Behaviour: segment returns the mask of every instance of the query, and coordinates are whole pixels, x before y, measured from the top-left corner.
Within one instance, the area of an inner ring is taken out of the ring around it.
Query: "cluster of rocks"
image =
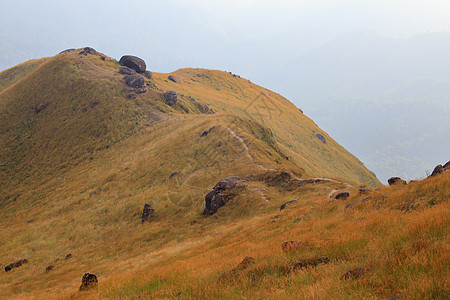
[[[440,164],[435,167],[432,172],[428,177],[429,178],[437,176],[446,172],[450,170],[450,161],[449,161],[443,165]],[[388,184],[391,186],[400,184],[401,185],[405,185],[408,183],[407,182],[399,177],[392,177],[388,179]]]
[[[14,268],[17,268],[23,265],[23,264],[27,264],[28,263],[28,259],[23,259],[19,260],[4,267],[5,271],[5,272],[9,272],[10,271]]]
[[[146,64],[144,60],[138,57],[130,55],[123,55],[119,61],[120,66],[119,70],[119,74],[125,75],[123,79],[128,86],[132,88],[130,91],[131,93],[126,96],[129,100],[137,98],[137,94],[146,93],[146,82],[144,78],[151,79],[153,75],[152,72],[146,69],[147,68]]]
[[[99,56],[101,60],[105,61],[106,59],[106,57],[102,55],[99,55],[97,51],[94,48],[90,47],[84,47],[79,53],[79,55],[82,55],[87,56],[88,54],[92,55]],[[66,50],[60,53],[68,52],[76,49],[68,49]]]

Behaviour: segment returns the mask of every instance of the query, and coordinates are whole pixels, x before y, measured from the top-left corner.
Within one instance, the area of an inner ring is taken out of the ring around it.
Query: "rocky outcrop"
[[[211,127],[209,130],[206,130],[202,132],[201,137],[207,136],[216,126]]]
[[[93,48],[89,47],[86,47],[82,50],[84,51],[88,54],[97,55],[97,51]]]
[[[436,166],[433,171],[429,177],[433,177],[443,173],[445,172],[445,170],[443,166],[439,164],[439,165]]]
[[[400,177],[392,177],[388,179],[388,183],[390,186],[400,184],[406,184],[406,181],[401,179]]]
[[[169,75],[168,78],[169,80],[174,82],[177,83],[181,83],[181,81],[178,77],[171,75]]]
[[[150,204],[146,203],[144,206],[142,218],[142,223],[148,222],[150,218],[152,218],[154,214],[154,210],[151,206]]]
[[[82,281],[79,291],[86,291],[94,287],[98,284],[98,280],[96,275],[89,273],[85,273],[82,278]]]
[[[126,66],[134,70],[138,73],[144,73],[146,70],[146,65],[145,61],[138,57],[130,55],[123,55],[119,61],[119,62],[121,65]]]
[[[124,78],[126,84],[131,87],[136,88],[141,88],[145,86],[145,81],[144,77],[137,75],[126,75]]]
[[[236,176],[234,177],[229,177],[217,183],[209,193],[205,197],[205,207],[203,215],[211,215],[217,212],[218,209],[223,206],[231,199],[236,195],[236,191],[239,187],[243,187],[245,182],[244,180]]]
[[[176,104],[178,100],[178,93],[175,91],[169,91],[164,94],[165,102],[167,105],[172,106]]]
[[[135,75],[136,73],[136,71],[126,66],[122,66],[119,68],[119,72],[120,74],[129,75]]]
[[[14,268],[16,268],[28,263],[28,259],[22,259],[20,260],[10,264],[5,267],[5,272],[11,271]]]
[[[322,143],[326,144],[326,140],[324,136],[320,134],[316,134],[316,136]]]

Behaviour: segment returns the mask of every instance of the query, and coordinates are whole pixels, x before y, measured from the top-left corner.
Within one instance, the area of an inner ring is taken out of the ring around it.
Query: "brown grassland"
[[[198,299],[373,299],[393,297],[400,299],[449,299],[449,223],[450,173],[402,185],[386,187],[356,158],[337,143],[284,97],[226,72],[197,69],[184,69],[171,73],[181,79],[181,84],[167,80],[167,74],[155,73],[146,93],[133,100],[126,99],[127,88],[117,71],[120,65],[108,56],[104,62],[94,55],[80,56],[76,50],[49,58],[25,63],[0,73],[0,262],[3,266],[23,258],[28,258],[30,263],[0,275],[0,298],[35,298]],[[205,195],[218,181],[229,176],[238,176],[249,179],[244,189],[213,216],[202,216]],[[290,262],[327,256],[329,263],[288,272]],[[84,272],[97,274],[99,281],[97,288],[84,292],[77,292]],[[359,279],[340,280],[346,270],[362,267],[370,270]],[[281,251],[281,243],[291,240],[307,242],[307,246],[288,253]],[[175,89],[179,94],[179,103],[171,107],[164,103],[163,92]],[[150,222],[141,224],[142,207],[149,202],[156,212]],[[230,271],[248,255],[256,261],[244,270]],[[296,181],[316,177],[332,179],[296,186]],[[329,195],[346,190],[351,196],[345,200],[336,200]],[[289,172],[292,180],[275,180],[281,172]],[[297,202],[280,211],[280,205],[294,198]],[[214,110],[215,114],[203,114],[205,103]],[[362,187],[371,189],[370,195],[362,195],[357,190]],[[327,140],[326,145],[314,136],[321,133]],[[34,108],[43,104],[45,108],[37,114]],[[176,171],[181,173],[169,180],[169,175]],[[201,137],[202,131],[210,129],[209,135]],[[55,265],[50,272],[44,271],[48,265]],[[74,256],[70,259],[63,259],[68,252]]]

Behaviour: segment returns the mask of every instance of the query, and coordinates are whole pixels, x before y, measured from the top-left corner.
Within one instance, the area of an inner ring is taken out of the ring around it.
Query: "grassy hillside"
[[[279,285],[288,280],[278,266],[285,258],[278,253],[280,240],[311,233],[313,244],[333,231],[348,216],[340,210],[342,205],[329,197],[340,191],[348,191],[356,198],[358,187],[378,187],[381,183],[358,160],[339,145],[283,97],[230,73],[196,69],[185,69],[172,73],[181,80],[178,84],[167,79],[168,74],[154,74],[145,93],[132,100],[126,99],[130,91],[122,79],[117,61],[108,57],[104,61],[95,55],[80,56],[76,50],[38,61],[32,61],[0,73],[3,88],[0,92],[0,262],[3,266],[27,257],[29,263],[1,275],[2,297],[12,298],[37,296],[41,298],[70,297],[75,293],[85,271],[95,273],[102,283],[97,290],[76,296],[99,298],[148,296],[167,297],[238,297],[246,281],[216,283],[218,276],[244,255],[258,256],[257,265],[268,269]],[[246,179],[245,185],[230,202],[213,216],[202,217],[206,194],[217,182],[229,176],[239,176]],[[150,223],[141,224],[142,207],[149,202],[156,212]],[[163,94],[169,90],[179,91],[179,102],[173,106],[165,105]],[[338,238],[325,253],[333,259],[342,257]],[[282,202],[298,199],[296,209],[277,212]],[[258,287],[255,295],[251,291],[245,295],[262,297],[271,293]],[[204,284],[221,290],[213,293],[201,288]],[[316,137],[317,132],[326,138],[326,145]],[[70,260],[63,259],[69,252],[74,256]],[[44,270],[51,264],[55,267],[48,273]],[[321,180],[307,180],[315,177],[327,177]],[[214,114],[204,113],[213,108]],[[375,198],[383,197],[380,190]]]

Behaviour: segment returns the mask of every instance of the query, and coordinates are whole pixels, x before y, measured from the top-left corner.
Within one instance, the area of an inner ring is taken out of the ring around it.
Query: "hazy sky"
[[[152,70],[169,72],[185,66],[225,69],[239,73],[250,78],[262,70],[256,66],[260,62],[261,67],[268,63],[274,66],[345,33],[364,30],[368,30],[387,37],[405,37],[419,33],[442,31],[450,31],[450,1],[382,0],[279,0],[275,1],[263,0],[190,0],[155,0],[151,1],[137,0],[122,1],[114,0],[82,0],[72,1],[54,0],[30,1],[21,0],[11,1],[1,0],[0,19],[0,51],[6,52],[9,48],[9,57],[21,60],[33,57],[50,56],[66,48],[79,47],[90,45],[116,58],[126,53],[139,55],[147,59]],[[11,58],[11,66],[19,62]]]

